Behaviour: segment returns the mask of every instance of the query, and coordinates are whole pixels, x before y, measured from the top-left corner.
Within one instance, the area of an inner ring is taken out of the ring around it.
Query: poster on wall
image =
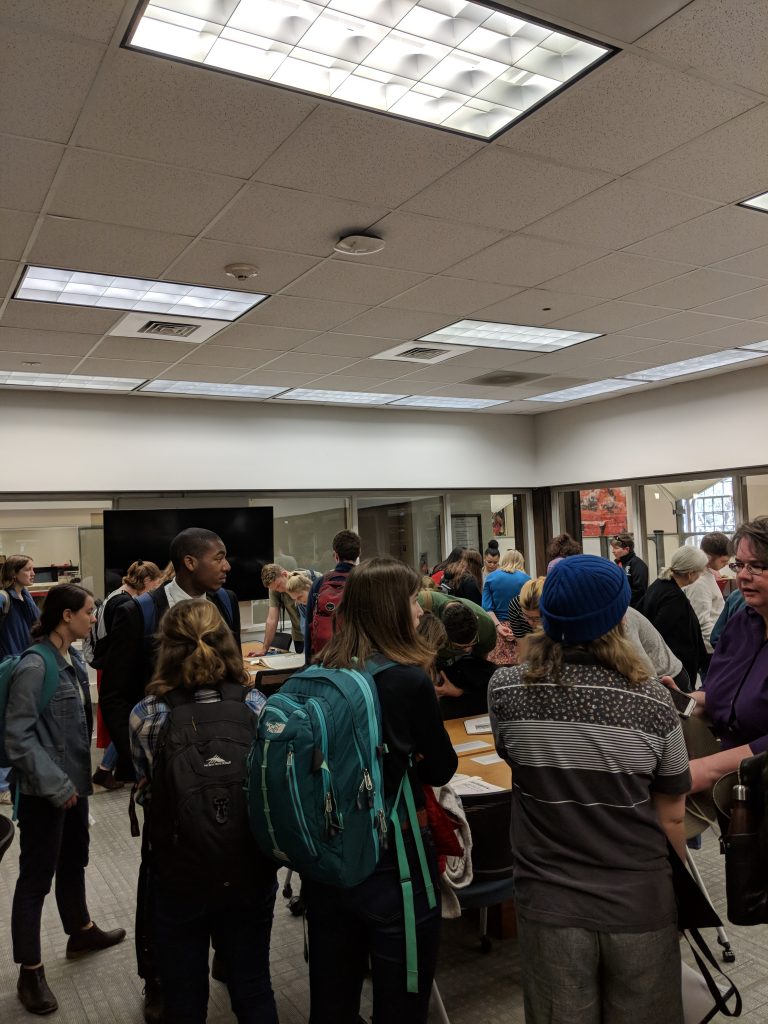
[[[581,531],[583,537],[613,536],[628,531],[627,499],[624,489],[607,487],[580,491]]]
[[[492,518],[492,533],[495,538],[506,536],[506,515],[504,509],[493,513]]]

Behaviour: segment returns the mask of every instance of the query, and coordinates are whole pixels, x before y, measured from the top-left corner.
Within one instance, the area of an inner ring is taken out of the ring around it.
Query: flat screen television
[[[109,510],[104,512],[104,542],[105,594],[115,589],[131,563],[138,559],[153,561],[163,569],[168,562],[170,541],[181,531],[190,527],[199,527],[212,531],[223,539],[231,567],[225,588],[233,590],[241,601],[262,599],[268,595],[261,581],[261,567],[273,559],[273,507],[241,507],[236,508]]]

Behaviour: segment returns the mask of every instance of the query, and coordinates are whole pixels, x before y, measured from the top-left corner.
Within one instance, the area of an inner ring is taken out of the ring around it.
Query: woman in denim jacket
[[[17,989],[21,1002],[31,1014],[51,1013],[58,1005],[45,980],[40,947],[40,924],[44,900],[56,875],[55,895],[62,924],[69,937],[66,952],[68,959],[118,943],[126,936],[123,929],[102,932],[91,920],[85,897],[85,867],[88,861],[88,799],[91,789],[90,743],[92,719],[86,669],[70,645],[86,636],[94,620],[94,599],[86,589],[65,583],[51,589],[32,634],[39,644],[53,652],[58,669],[58,687],[42,713],[38,709],[45,673],[44,659],[32,649],[23,656],[13,673],[6,712],[5,744],[19,790],[20,870],[12,907],[12,932],[14,960],[21,965]]]

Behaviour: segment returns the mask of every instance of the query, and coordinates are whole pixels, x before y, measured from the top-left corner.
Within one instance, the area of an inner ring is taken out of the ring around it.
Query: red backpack
[[[341,601],[348,576],[347,573],[328,572],[323,576],[317,592],[311,624],[311,652],[314,656],[331,640],[334,630],[334,615]]]

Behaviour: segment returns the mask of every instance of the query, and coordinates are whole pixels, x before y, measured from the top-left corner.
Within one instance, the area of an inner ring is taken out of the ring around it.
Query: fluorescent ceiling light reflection
[[[768,340],[766,340],[746,345],[739,346],[741,349],[759,351],[764,353],[768,351]]]
[[[462,320],[424,336],[417,340],[496,349],[527,350],[543,352],[555,352],[585,341],[601,337],[601,334],[559,330],[549,328],[469,320]]]
[[[390,404],[394,406],[404,406],[418,408],[464,410],[479,410],[506,403],[505,400],[497,400],[474,398],[465,398],[437,396],[420,396],[416,395],[406,397]]]
[[[132,391],[145,382],[146,378],[129,378],[103,377],[87,375],[73,375],[45,373],[31,373],[19,371],[0,371],[0,384],[21,387],[59,388],[66,389],[112,391]]]
[[[740,205],[764,212],[768,212],[768,192],[766,192],[743,201]]]
[[[141,392],[201,396],[264,399],[273,397],[286,389],[281,387],[239,384],[229,384],[193,381],[161,380],[155,380],[143,387]]]
[[[637,382],[623,379],[606,379],[546,394],[528,397],[524,401],[539,402],[560,403],[572,401],[624,389],[630,387],[637,386]]]
[[[350,392],[316,389],[294,389],[280,394],[280,400],[361,405],[385,405],[405,397],[403,395],[366,392]]]
[[[616,51],[611,48],[479,3],[445,0],[226,0],[150,0],[126,45],[205,65],[488,139],[514,122],[525,112]]]
[[[716,352],[631,373],[622,375],[626,380],[647,382],[664,380],[717,368],[758,358],[764,355],[763,351],[747,351],[735,349]]]
[[[42,267],[28,266],[14,296],[15,299],[136,311],[228,321],[233,321],[264,300],[268,295],[170,282],[127,278]]]

